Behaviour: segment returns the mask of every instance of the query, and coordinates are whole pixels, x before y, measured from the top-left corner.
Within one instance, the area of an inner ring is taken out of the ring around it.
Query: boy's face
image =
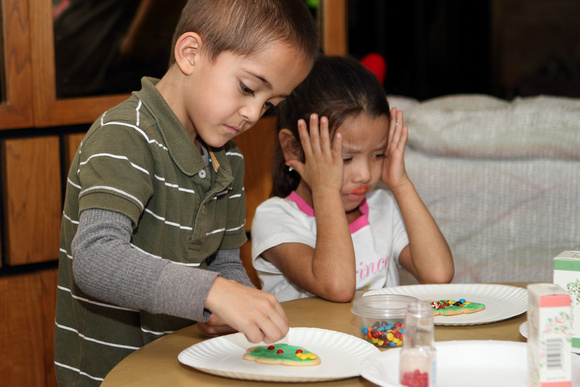
[[[184,94],[185,127],[193,137],[199,136],[208,146],[221,147],[228,141],[253,126],[257,121],[270,107],[278,105],[307,75],[310,70],[310,63],[304,60],[301,52],[283,43],[273,42],[265,49],[248,56],[242,56],[223,51],[212,63],[203,51],[199,53],[191,75],[186,80],[188,89]]]
[[[384,153],[387,148],[389,120],[387,116],[372,117],[365,113],[361,113],[345,120],[337,130],[343,137],[342,155],[344,164],[343,172],[342,201],[347,214],[351,211],[356,210],[368,192],[372,190],[381,178],[384,160]]]

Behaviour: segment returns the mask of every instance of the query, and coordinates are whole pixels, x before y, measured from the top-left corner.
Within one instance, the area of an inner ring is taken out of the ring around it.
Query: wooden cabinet
[[[32,63],[34,80],[34,122],[36,127],[41,127],[88,123],[92,122],[107,109],[126,99],[127,95],[56,99],[56,91],[54,49],[54,38],[51,0],[30,0],[30,24],[32,32],[31,50],[36,54]]]
[[[88,123],[94,121],[103,111],[125,99],[128,95],[116,95],[95,97],[56,99],[54,53],[54,38],[52,22],[52,0],[2,0],[3,34],[3,61],[4,97],[0,107],[0,130],[35,127],[45,127]]]
[[[3,149],[5,171],[3,196],[5,200],[5,232],[6,238],[5,249],[6,253],[5,262],[12,266],[49,261],[58,259],[61,210],[61,185],[59,140],[57,136],[4,140]]]
[[[5,76],[0,75],[0,86],[4,86],[1,94],[4,98],[0,102],[0,130],[28,127],[33,126],[32,81],[32,72],[29,47],[30,41],[30,31],[28,27],[28,2],[19,0],[2,0],[1,12],[2,22],[0,24],[1,30],[0,42],[3,42],[3,51],[0,55],[0,61],[4,66],[0,71]]]
[[[57,287],[57,269],[50,269],[23,274],[0,277],[0,334],[0,352],[2,356],[0,363],[0,384],[4,386],[56,386],[53,363],[55,303]]]

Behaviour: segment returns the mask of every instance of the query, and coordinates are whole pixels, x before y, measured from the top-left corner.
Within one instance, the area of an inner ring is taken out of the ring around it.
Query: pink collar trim
[[[365,197],[359,206],[359,210],[361,211],[362,215],[357,219],[349,225],[351,235],[364,227],[369,224],[368,220],[368,216],[369,210],[367,202]],[[292,191],[285,199],[295,202],[301,211],[308,216],[315,216],[314,210],[300,195],[295,192],[297,191]]]

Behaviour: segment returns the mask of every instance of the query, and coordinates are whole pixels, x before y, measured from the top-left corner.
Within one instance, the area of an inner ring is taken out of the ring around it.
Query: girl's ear
[[[284,157],[286,161],[293,160],[297,160],[301,161],[303,157],[303,154],[300,142],[295,137],[292,132],[288,129],[281,129],[278,134],[279,139]]]
[[[199,35],[193,32],[188,32],[181,35],[176,42],[174,53],[177,64],[183,74],[188,75],[192,72],[200,56],[200,50],[202,45],[202,41]]]

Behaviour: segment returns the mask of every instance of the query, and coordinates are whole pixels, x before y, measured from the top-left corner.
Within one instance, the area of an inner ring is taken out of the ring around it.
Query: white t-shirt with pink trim
[[[356,290],[369,290],[400,285],[397,268],[400,252],[409,243],[407,233],[399,209],[391,192],[384,188],[378,187],[368,194],[360,206],[362,216],[349,225],[356,255]],[[256,270],[262,284],[262,289],[275,295],[280,302],[301,298],[315,296],[299,288],[292,283],[272,264],[261,257],[261,253],[271,248],[284,243],[302,243],[314,248],[316,243],[316,224],[313,209],[296,192],[292,192],[287,198],[273,197],[262,203],[257,209],[252,223],[251,234],[253,266]]]

